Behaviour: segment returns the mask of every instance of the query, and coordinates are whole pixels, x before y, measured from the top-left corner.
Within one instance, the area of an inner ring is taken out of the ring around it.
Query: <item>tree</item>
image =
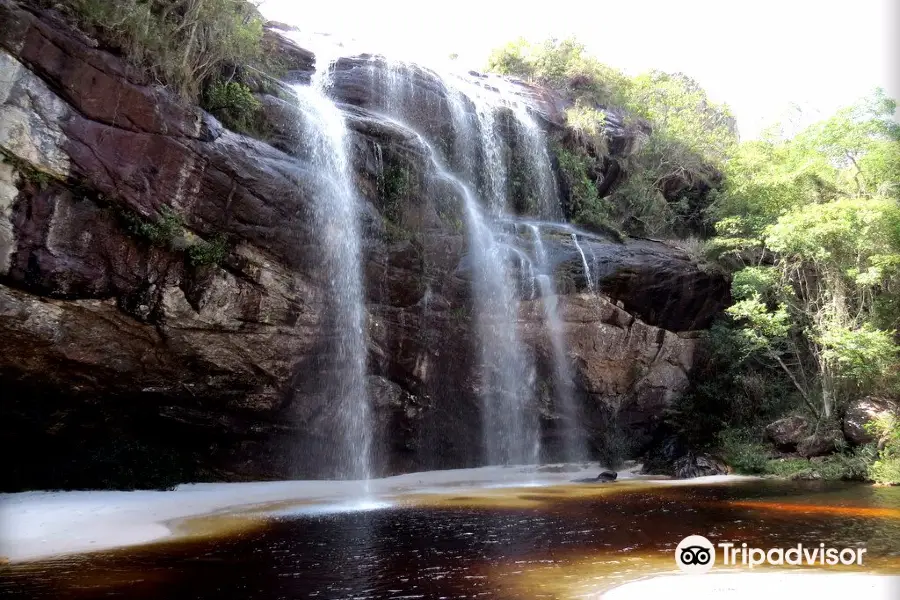
[[[806,129],[790,140],[767,139],[743,145],[727,166],[728,182],[716,210],[723,218],[717,225],[720,232],[742,241],[745,248],[752,242],[769,253],[756,253],[759,261],[767,260],[771,266],[751,265],[736,273],[733,282],[734,305],[727,311],[742,323],[744,335],[778,362],[812,411],[826,418],[833,415],[838,404],[850,395],[896,386],[898,357],[895,328],[900,322],[900,308],[893,299],[900,293],[900,207],[895,190],[895,168],[886,158],[898,152],[897,126],[890,120],[895,104],[880,93]]]
[[[871,97],[838,112],[830,118],[812,125],[790,139],[781,138],[776,125],[759,140],[741,143],[725,163],[725,187],[710,210],[710,217],[717,222],[719,233],[725,237],[761,238],[765,228],[775,222],[785,212],[806,204],[827,202],[842,197],[865,196],[900,197],[900,127],[892,120],[896,103],[885,96],[883,90],[877,90]]]

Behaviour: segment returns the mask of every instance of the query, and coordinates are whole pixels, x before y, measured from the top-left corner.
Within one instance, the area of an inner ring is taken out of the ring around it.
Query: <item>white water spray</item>
[[[554,374],[554,398],[558,413],[562,416],[563,426],[559,428],[562,439],[563,458],[564,462],[575,462],[587,460],[587,442],[582,424],[582,414],[575,399],[573,375],[566,351],[565,334],[558,306],[559,297],[556,292],[553,276],[553,270],[544,247],[539,225],[530,224],[538,269],[538,278],[544,310],[546,327],[549,335],[553,356]]]
[[[329,375],[324,385],[323,395],[335,416],[334,428],[338,434],[330,453],[335,476],[348,479],[369,479],[371,474],[372,419],[366,380],[366,321],[360,253],[359,201],[353,182],[347,148],[347,130],[343,115],[326,93],[329,69],[327,65],[318,69],[310,86],[295,86],[294,90],[304,115],[302,151],[309,157],[315,193],[312,209],[312,219],[319,236],[319,251],[327,290],[325,322],[331,336]]]

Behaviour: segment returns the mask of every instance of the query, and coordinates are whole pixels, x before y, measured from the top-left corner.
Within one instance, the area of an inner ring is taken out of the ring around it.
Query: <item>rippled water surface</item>
[[[164,544],[0,567],[0,596],[14,598],[457,598],[557,598],[590,597],[631,579],[674,570],[673,549],[688,534],[702,534],[714,542],[731,541],[766,548],[802,544],[868,548],[864,565],[853,569],[900,575],[900,489],[841,484],[754,481],[712,486],[656,486],[622,482],[610,485],[521,488],[412,496],[389,508],[344,513],[278,516],[263,526],[232,535],[200,541]]]

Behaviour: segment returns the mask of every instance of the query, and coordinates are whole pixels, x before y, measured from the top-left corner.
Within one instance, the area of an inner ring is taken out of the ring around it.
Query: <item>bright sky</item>
[[[634,74],[649,68],[683,72],[700,81],[714,100],[728,102],[737,116],[743,140],[755,137],[761,128],[785,115],[791,103],[801,106],[806,114],[822,117],[881,86],[895,98],[900,98],[900,0],[518,0],[453,0],[449,2],[395,0],[359,1],[321,0],[264,0],[261,8],[266,17],[287,22],[309,32],[333,34],[337,39],[354,39],[369,50],[412,59],[428,64],[457,52],[457,62],[467,68],[482,69],[491,49],[520,36],[535,40],[576,35],[599,60]]]

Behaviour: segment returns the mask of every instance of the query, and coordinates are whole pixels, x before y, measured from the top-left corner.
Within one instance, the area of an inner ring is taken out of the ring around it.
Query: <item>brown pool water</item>
[[[675,573],[674,550],[680,539],[693,534],[766,548],[797,546],[866,547],[864,565],[838,569],[900,575],[900,488],[879,488],[863,485],[814,482],[783,482],[758,480],[703,486],[649,484],[645,482],[485,490],[403,496],[389,508],[330,514],[283,513],[259,526],[234,530],[230,534],[0,567],[0,597],[82,599],[115,597],[148,599],[265,598],[494,598],[507,599],[588,597],[631,580],[657,573]]]

